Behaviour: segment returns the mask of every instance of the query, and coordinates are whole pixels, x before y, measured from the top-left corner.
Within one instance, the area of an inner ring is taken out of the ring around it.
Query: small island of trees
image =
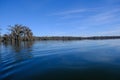
[[[13,42],[22,41],[33,41],[34,40],[33,33],[31,29],[29,27],[18,24],[13,25],[15,26],[10,26],[12,25],[8,26],[8,28],[9,34],[5,34],[1,37],[0,35],[0,41],[4,42],[9,41]]]

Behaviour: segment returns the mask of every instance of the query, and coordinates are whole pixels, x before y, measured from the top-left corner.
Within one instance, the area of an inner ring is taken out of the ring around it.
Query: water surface
[[[15,44],[5,43],[0,44],[0,80],[120,80],[120,41],[119,39],[117,40],[89,40],[69,41],[43,41],[27,42],[23,42]]]

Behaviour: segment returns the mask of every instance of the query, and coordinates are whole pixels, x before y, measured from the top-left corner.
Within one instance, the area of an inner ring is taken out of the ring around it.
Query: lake
[[[62,41],[43,41],[27,42],[23,42],[15,44],[5,43],[1,43],[0,46],[0,80],[120,80],[120,39],[115,39],[117,40],[90,40]]]

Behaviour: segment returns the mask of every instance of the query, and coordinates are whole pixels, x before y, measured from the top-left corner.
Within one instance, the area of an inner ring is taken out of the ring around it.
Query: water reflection
[[[28,59],[33,57],[32,52],[31,54],[32,48],[32,47],[34,43],[33,41],[23,42],[18,41],[20,42],[13,42],[15,43],[8,42],[4,42],[1,46],[2,48],[1,49],[2,53],[1,51],[1,58],[2,56],[1,60],[2,58],[1,62],[3,59],[4,62],[8,62],[9,59],[9,63],[11,61],[12,62],[16,61],[16,62]]]

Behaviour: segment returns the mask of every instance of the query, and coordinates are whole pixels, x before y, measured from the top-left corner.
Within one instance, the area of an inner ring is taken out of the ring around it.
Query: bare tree
[[[23,29],[25,30],[23,30],[24,32],[24,40],[28,40],[26,41],[30,40],[33,40],[33,34],[30,28],[29,28],[25,26]]]
[[[10,35],[8,36],[10,36],[10,40],[17,40],[15,41],[25,40],[23,41],[33,40],[33,34],[31,30],[30,28],[29,30],[29,27],[17,24],[13,26],[9,26]]]
[[[21,40],[21,37],[23,33],[22,26],[22,25],[17,24],[13,26],[12,27],[11,25],[9,30],[11,31],[11,37],[12,37],[16,40]]]

